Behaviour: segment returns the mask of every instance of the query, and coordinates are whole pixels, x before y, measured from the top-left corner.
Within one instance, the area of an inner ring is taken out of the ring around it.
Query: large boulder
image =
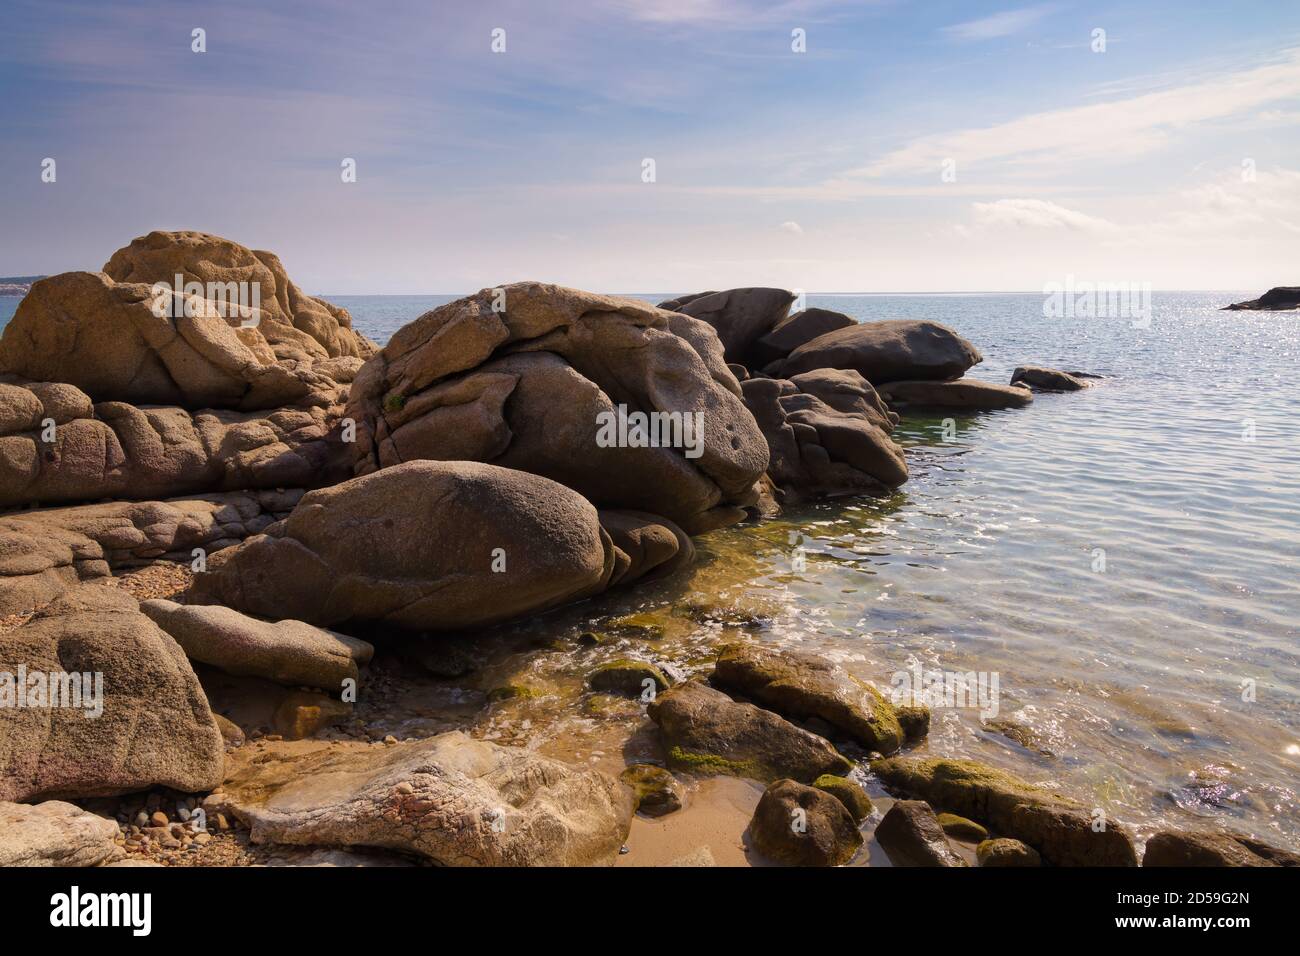
[[[1076,801],[1050,790],[1028,784],[1011,775],[971,760],[925,759],[894,757],[872,762],[871,768],[890,789],[925,800],[933,807],[982,822],[994,833],[1018,839],[1037,850],[1048,864],[1066,866],[1137,866],[1137,858],[1131,836],[1124,827]]]
[[[795,866],[837,866],[849,862],[864,841],[855,820],[837,798],[820,790],[789,779],[774,781],[767,787],[754,812],[748,830],[754,849],[775,862]]]
[[[727,695],[697,681],[689,681],[658,694],[647,710],[658,727],[670,765],[676,769],[702,774],[726,774],[768,781],[786,776],[809,783],[824,774],[844,774],[853,767],[827,740],[793,725],[776,714],[747,703],[738,703]]]
[[[121,859],[126,852],[114,842],[120,831],[115,822],[62,801],[47,801],[36,805],[0,802],[0,867],[85,867],[102,865]]]
[[[633,810],[631,792],[597,769],[577,769],[521,748],[503,747],[453,732],[389,746],[300,744],[250,745],[236,752],[222,792],[204,801],[209,812],[231,813],[250,827],[252,842],[306,846],[367,847],[402,851],[447,866],[581,866],[613,863],[627,834]]]
[[[1142,862],[1143,867],[1241,867],[1300,866],[1300,855],[1272,847],[1248,836],[1224,831],[1160,831],[1148,840]]]
[[[0,675],[17,675],[21,666],[28,676],[26,694],[11,681],[7,691],[13,702],[0,708],[0,800],[29,801],[49,798],[108,796],[163,786],[186,792],[207,791],[221,782],[224,744],[204,693],[179,645],[139,611],[136,600],[121,590],[100,584],[86,584],[61,596],[16,630],[0,635]],[[33,695],[42,684],[51,688],[43,706]],[[0,702],[6,698],[6,679],[0,676]]]
[[[296,619],[321,626],[371,620],[423,631],[481,627],[583,598],[607,588],[617,561],[616,549],[600,525],[596,509],[580,495],[557,483],[528,473],[475,462],[413,461],[306,494],[290,515],[263,533],[213,556],[191,590],[190,603],[219,603],[259,617]]]
[[[889,382],[919,379],[942,380],[957,378],[983,359],[979,350],[949,327],[931,321],[890,320],[857,324],[822,335],[796,348],[778,368],[779,375],[787,378],[800,373],[822,368],[854,369],[876,387]]]
[[[195,548],[210,553],[238,543],[288,514],[303,494],[300,490],[219,493],[205,497],[152,502],[116,502],[21,512],[0,516],[0,616],[39,608],[76,584],[107,578],[115,568],[138,566],[161,558],[192,563]]]
[[[953,850],[931,807],[922,800],[897,800],[874,830],[874,836],[889,856],[891,864],[900,867],[961,867],[966,865],[965,861]]]
[[[177,641],[191,661],[201,662],[233,675],[259,677],[285,685],[314,687],[337,692],[345,680],[357,681],[360,666],[370,662],[374,648],[366,642],[294,620],[262,621],[221,606],[185,606],[169,600],[155,599],[141,602],[140,610]]]
[[[885,495],[907,480],[908,473],[903,451],[890,437],[894,424],[870,385],[854,371],[824,370],[787,380],[756,378],[741,383],[745,401],[767,442],[770,460],[767,474],[789,504],[813,498],[857,494]],[[831,376],[842,377],[837,384]]]
[[[772,288],[752,287],[697,294],[661,303],[659,308],[682,313],[704,321],[715,330],[722,344],[727,361],[750,367],[757,367],[766,362],[760,361],[762,352],[756,350],[757,343],[786,319],[795,296],[787,290]]]
[[[711,682],[722,689],[739,694],[794,720],[818,719],[827,723],[869,750],[885,755],[896,752],[903,743],[904,735],[893,706],[878,690],[850,674],[837,664],[807,653],[770,649],[754,644],[735,643],[723,648],[719,655]]]
[[[758,368],[783,359],[800,346],[822,335],[856,324],[855,320],[842,313],[820,308],[811,308],[793,314],[781,320],[767,333],[757,340],[752,349],[752,358]]]
[[[355,471],[359,475],[417,459],[482,461],[547,477],[573,489],[601,508],[628,509],[662,515],[692,535],[740,519],[757,498],[756,484],[768,464],[767,445],[740,397],[739,385],[726,366],[717,338],[704,323],[638,302],[536,283],[517,283],[449,303],[407,324],[365,365],[352,386],[347,414],[357,422]]]
[[[975,411],[1024,407],[1032,402],[1033,394],[1026,388],[1007,386],[966,378],[960,378],[952,381],[919,380],[892,382],[881,385],[878,390],[881,397],[893,407],[912,406],[935,408],[952,408]]]

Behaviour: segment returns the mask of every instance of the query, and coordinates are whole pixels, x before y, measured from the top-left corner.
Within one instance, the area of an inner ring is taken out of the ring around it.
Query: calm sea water
[[[1300,390],[1300,313],[1220,313],[1218,306],[1257,294],[1155,293],[1151,327],[1137,330],[1126,320],[1043,318],[1041,295],[810,296],[808,302],[862,319],[923,318],[946,322],[978,345],[986,358],[971,376],[1003,383],[1022,362],[1091,370],[1109,378],[1080,394],[1040,395],[1029,408],[955,417],[956,437],[945,442],[942,416],[907,416],[895,436],[907,447],[912,479],[888,501],[850,500],[807,507],[764,525],[728,529],[700,539],[700,561],[688,575],[555,615],[527,628],[576,632],[616,614],[638,611],[666,625],[646,652],[688,670],[704,667],[712,647],[733,631],[681,611],[693,604],[718,604],[741,610],[754,637],[830,655],[884,688],[898,671],[919,663],[928,669],[997,674],[999,719],[1015,720],[1035,735],[1030,749],[983,728],[980,714],[969,707],[937,710],[927,749],[934,754],[973,756],[1073,793],[1147,833],[1161,824],[1220,823],[1252,831],[1285,847],[1300,848]],[[451,297],[331,297],[350,311],[358,328],[381,343],[405,322]],[[516,666],[577,693],[582,671],[567,654],[520,655]],[[806,570],[795,571],[796,546],[806,553]],[[0,325],[17,301],[0,300]]]

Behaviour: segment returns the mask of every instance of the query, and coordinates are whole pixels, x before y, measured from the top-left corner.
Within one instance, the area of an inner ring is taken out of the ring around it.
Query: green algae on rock
[[[636,811],[654,817],[666,815],[682,807],[682,786],[670,772],[661,767],[650,764],[635,764],[626,768],[619,778],[633,790]]]
[[[849,778],[830,774],[823,774],[812,782],[812,786],[837,798],[846,808],[856,823],[860,823],[871,814],[873,807],[871,800],[859,784]]]
[[[941,813],[936,816],[939,824],[946,834],[960,839],[977,842],[988,840],[989,835],[987,829],[981,825],[964,817],[950,813]]]
[[[1021,841],[1009,838],[984,839],[976,849],[977,860],[980,867],[1041,867],[1041,858],[1038,852]]]
[[[644,696],[652,690],[656,694],[669,688],[669,681],[661,670],[654,665],[644,661],[625,659],[619,659],[601,665],[594,670],[587,681],[593,691],[621,694],[625,696]]]
[[[775,862],[797,866],[837,866],[847,863],[865,841],[855,821],[840,800],[822,790],[801,784],[791,779],[782,779],[769,784],[757,806],[748,830],[754,848]]]

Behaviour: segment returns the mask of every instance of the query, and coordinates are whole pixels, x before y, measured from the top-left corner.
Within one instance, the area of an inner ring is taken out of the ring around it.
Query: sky
[[[1149,282],[1156,289],[1257,290],[1300,281],[1300,1],[1018,3],[790,0],[658,0],[478,2],[75,2],[6,0],[0,37],[0,276],[101,268],[114,250],[153,229],[200,229],[278,254],[297,283],[315,294],[460,293],[531,278],[605,292],[673,292],[763,284],[819,292],[1040,291],[1048,281]],[[55,159],[55,182],[42,182],[44,159]],[[355,160],[356,182],[343,182],[343,160]],[[194,52],[193,30],[203,29],[207,52]]]

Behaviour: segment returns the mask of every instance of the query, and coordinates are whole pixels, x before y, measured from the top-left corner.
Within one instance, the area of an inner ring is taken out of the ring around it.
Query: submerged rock
[[[661,767],[649,764],[635,764],[622,771],[620,779],[632,789],[635,799],[635,807],[638,812],[654,817],[666,815],[682,807],[682,786],[671,773]]]
[[[853,818],[837,798],[816,788],[807,786],[790,779],[782,779],[769,784],[757,806],[748,830],[754,848],[773,861],[791,866],[838,866],[849,862],[864,841]]]
[[[1027,389],[1002,385],[965,378],[949,381],[900,381],[887,383],[879,387],[879,394],[892,406],[912,406],[938,408],[953,408],[978,411],[1022,407],[1031,403],[1034,396]]]
[[[1049,864],[1067,866],[1134,866],[1138,863],[1132,839],[1124,827],[1101,816],[1077,801],[1041,787],[1033,786],[1011,775],[973,761],[935,758],[923,759],[896,757],[874,761],[870,767],[890,789],[922,798],[936,808],[969,817],[987,825],[994,832],[1014,837],[1035,848]]]
[[[766,781],[788,776],[803,781],[812,781],[824,774],[845,774],[853,767],[829,742],[751,704],[738,703],[723,693],[692,680],[659,694],[648,709],[650,718],[658,725],[670,765],[676,769],[704,774],[726,774]]]
[[[812,782],[812,786],[833,796],[840,801],[856,823],[860,823],[872,813],[873,805],[870,799],[860,785],[850,778],[825,773]]]
[[[780,376],[787,377],[817,369],[832,368],[855,370],[875,386],[890,382],[920,379],[929,380],[946,380],[958,377],[983,359],[980,351],[949,327],[930,321],[890,320],[857,324],[822,335],[796,348],[777,369]]]
[[[1155,834],[1147,843],[1142,863],[1143,867],[1202,867],[1231,866],[1235,867],[1300,866],[1300,855],[1272,847],[1248,836],[1224,831],[1208,831],[1163,831]]]
[[[743,695],[792,719],[805,720],[816,718],[826,722],[869,750],[888,755],[895,752],[903,745],[903,732],[892,706],[875,688],[859,680],[837,665],[816,656],[800,652],[773,650],[751,644],[732,644],[722,648],[711,680],[717,686]]]
[[[126,853],[114,842],[120,831],[115,822],[86,811],[66,802],[49,801],[34,805],[0,802],[0,867],[85,867],[105,865],[121,859]]]
[[[1021,841],[1009,838],[984,839],[976,848],[977,860],[980,867],[1041,867],[1041,858],[1038,852]]]
[[[888,854],[892,864],[901,867],[961,867],[966,865],[965,861],[952,849],[933,811],[926,802],[918,800],[899,800],[894,803],[875,830],[875,837]]]
[[[588,680],[589,685],[594,691],[620,694],[624,696],[650,698],[669,687],[669,681],[659,668],[649,662],[626,659],[620,659],[600,665],[593,671]]]
[[[1055,369],[1037,366],[1019,366],[1014,371],[1009,384],[1013,386],[1020,384],[1036,391],[1077,391],[1089,386],[1077,375]]]

